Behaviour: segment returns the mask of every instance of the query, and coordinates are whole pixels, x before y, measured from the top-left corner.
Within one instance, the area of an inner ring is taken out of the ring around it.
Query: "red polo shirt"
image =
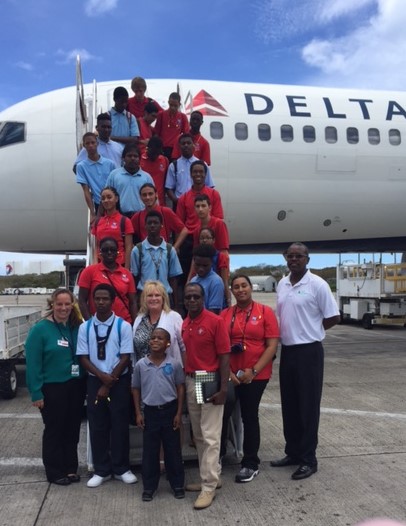
[[[150,174],[154,182],[154,184],[157,190],[159,203],[162,205],[165,203],[165,191],[164,187],[165,183],[167,168],[168,170],[169,163],[168,159],[164,155],[159,155],[156,160],[153,161],[149,159],[145,152],[141,157],[140,161],[140,165],[141,169]]]
[[[109,216],[107,215],[101,216],[97,223],[96,227],[92,226],[92,234],[95,235],[98,247],[100,241],[106,237],[112,237],[117,241],[119,253],[116,260],[120,265],[124,265],[125,261],[125,245],[121,230],[121,218],[123,217],[118,211]],[[124,226],[124,234],[133,234],[134,230],[132,225],[130,219],[124,216],[125,217]]]
[[[188,229],[190,232],[200,227],[200,221],[196,213],[194,200],[197,195],[206,195],[209,197],[211,204],[211,215],[218,218],[223,219],[224,217],[223,209],[220,195],[218,191],[205,185],[202,190],[194,190],[193,188],[181,195],[177,203],[176,213]]]
[[[141,119],[144,115],[145,107],[149,102],[153,102],[157,108],[158,113],[159,112],[163,111],[162,107],[154,100],[150,98],[145,97],[140,103],[135,97],[128,98],[127,110],[134,115],[137,119]]]
[[[155,133],[162,138],[164,148],[165,147],[174,147],[178,141],[179,135],[189,132],[190,128],[188,120],[186,115],[179,111],[174,115],[170,114],[169,109],[158,114],[155,127]]]
[[[163,216],[163,222],[160,234],[165,241],[169,241],[172,233],[179,234],[185,226],[175,213],[170,208],[163,206],[157,205],[152,208]],[[147,232],[145,226],[145,218],[148,211],[145,209],[134,214],[131,219],[132,225],[134,229],[134,233],[140,240],[144,240],[147,236]]]
[[[128,293],[136,293],[134,280],[130,271],[120,266],[116,268],[113,272],[106,268],[103,263],[99,263],[86,267],[81,273],[78,282],[79,287],[89,290],[89,294],[88,301],[90,313],[93,315],[96,311],[93,299],[93,291],[96,286],[102,283],[105,284],[113,285],[116,291],[117,295],[113,303],[112,310],[116,315],[121,317],[132,324],[132,321],[129,310],[129,306]],[[123,300],[120,299],[119,294]]]
[[[215,241],[214,245],[217,250],[229,250],[229,237],[227,228],[225,222],[221,219],[211,216],[210,220],[207,226],[212,229],[215,233]],[[199,243],[199,236],[201,228],[200,224],[193,232],[193,247],[197,246]]]
[[[255,302],[254,302],[246,309],[241,309],[236,306],[230,307],[222,311],[220,315],[224,320],[230,336],[232,345],[244,342],[246,349],[244,352],[237,354],[230,353],[230,370],[235,373],[241,369],[251,368],[256,364],[266,348],[265,338],[279,338],[279,326],[275,315],[271,308]],[[255,378],[259,380],[270,379],[272,372],[272,359],[259,373]]]
[[[139,139],[142,140],[148,140],[152,137],[154,133],[154,129],[152,126],[145,122],[146,121],[142,118],[138,120],[139,131],[140,133]],[[142,155],[144,153],[146,149],[146,145],[142,143],[139,143],[139,149]]]
[[[185,358],[185,373],[192,373],[201,370],[212,372],[219,370],[219,355],[230,353],[230,342],[225,323],[219,316],[205,309],[202,312],[197,318],[191,319],[187,316],[182,325],[182,338],[185,344],[186,349]]]

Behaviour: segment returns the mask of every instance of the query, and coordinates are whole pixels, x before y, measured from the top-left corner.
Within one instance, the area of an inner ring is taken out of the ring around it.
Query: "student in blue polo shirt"
[[[150,354],[136,362],[132,379],[132,384],[137,426],[144,430],[143,437],[142,475],[144,488],[142,496],[142,501],[151,501],[158,486],[161,472],[159,459],[161,442],[163,446],[166,470],[169,482],[177,499],[184,498],[184,470],[182,462],[180,432],[182,411],[185,394],[185,379],[183,369],[180,362],[167,359],[165,351],[170,345],[170,333],[162,328],[155,328],[151,335],[149,346]],[[141,409],[141,399],[144,405],[142,413]]]
[[[193,261],[196,274],[190,281],[190,283],[198,283],[204,288],[204,300],[205,308],[216,314],[220,313],[223,307],[224,297],[224,284],[222,279],[212,268],[213,259],[216,254],[216,249],[211,245],[199,245],[193,249]]]
[[[140,134],[136,118],[130,112],[126,110],[129,96],[126,88],[120,86],[114,89],[113,95],[114,105],[111,109],[110,112],[112,127],[112,140],[116,141],[123,144],[136,143]]]

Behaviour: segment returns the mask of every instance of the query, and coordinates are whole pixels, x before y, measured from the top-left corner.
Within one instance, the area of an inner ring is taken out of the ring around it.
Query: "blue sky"
[[[0,110],[28,97],[75,84],[75,55],[81,54],[84,82],[127,79],[140,75],[146,78],[186,78],[363,88],[401,90],[406,86],[406,32],[406,2],[402,0],[214,0],[199,2],[192,0],[151,0],[144,2],[132,0],[0,0],[2,23],[0,35]],[[262,255],[259,262],[274,261]],[[5,259],[0,254],[0,274]]]

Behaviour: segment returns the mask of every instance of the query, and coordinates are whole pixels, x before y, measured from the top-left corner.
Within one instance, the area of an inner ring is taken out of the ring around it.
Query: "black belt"
[[[178,400],[176,399],[173,400],[164,404],[154,406],[148,405],[145,404],[144,406],[149,409],[161,410],[164,409],[168,408],[172,406],[176,403],[177,405]]]

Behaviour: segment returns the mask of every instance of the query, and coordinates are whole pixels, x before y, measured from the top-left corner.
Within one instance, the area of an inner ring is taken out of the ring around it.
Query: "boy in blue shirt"
[[[206,309],[216,314],[220,313],[223,307],[224,297],[224,284],[222,279],[212,268],[213,259],[216,254],[216,249],[211,245],[199,245],[193,249],[193,261],[196,274],[191,280],[190,283],[198,283],[204,288],[204,305]]]
[[[142,496],[142,500],[147,502],[152,500],[159,483],[160,475],[160,464],[159,457],[161,442],[163,447],[167,477],[177,499],[184,498],[184,471],[182,460],[180,432],[182,411],[185,395],[185,380],[182,365],[178,362],[167,359],[165,352],[170,343],[170,334],[164,328],[157,328],[152,332],[149,345],[150,351],[149,355],[141,359],[135,364],[132,383],[137,425],[144,430],[143,439],[142,474],[144,490]],[[141,399],[144,405],[142,414],[141,407]]]

